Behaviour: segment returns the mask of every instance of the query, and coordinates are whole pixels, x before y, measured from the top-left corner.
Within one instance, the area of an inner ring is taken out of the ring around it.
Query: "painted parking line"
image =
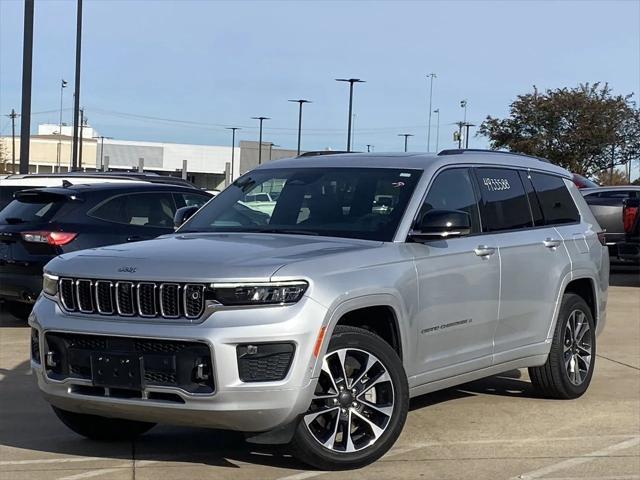
[[[556,472],[560,470],[566,469],[590,462],[598,458],[605,457],[616,451],[628,449],[640,444],[640,435],[630,439],[587,454],[565,460],[539,469],[524,473],[512,478],[511,480],[532,480],[540,478],[548,474]]]

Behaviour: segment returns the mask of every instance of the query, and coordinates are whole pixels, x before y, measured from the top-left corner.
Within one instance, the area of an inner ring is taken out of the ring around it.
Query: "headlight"
[[[212,285],[214,299],[221,304],[226,306],[259,305],[290,304],[298,302],[304,294],[308,286],[307,282],[299,281],[293,281],[291,282],[233,284],[227,284],[221,283]]]
[[[58,281],[59,277],[57,276],[46,273],[44,273],[43,278],[43,291],[46,295],[51,296],[56,296],[58,292]]]

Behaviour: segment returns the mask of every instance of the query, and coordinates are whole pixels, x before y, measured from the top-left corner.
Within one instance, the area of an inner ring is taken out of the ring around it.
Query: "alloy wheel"
[[[586,315],[580,310],[573,310],[570,315],[565,328],[563,344],[563,356],[565,368],[569,379],[573,385],[579,385],[583,383],[587,377],[591,365],[592,345],[592,332]]]
[[[321,372],[311,405],[304,417],[305,425],[315,440],[326,448],[339,453],[350,453],[362,450],[372,445],[382,436],[390,422],[394,409],[394,390],[392,381],[387,369],[379,359],[370,353],[360,349],[345,348],[328,353],[324,358]]]

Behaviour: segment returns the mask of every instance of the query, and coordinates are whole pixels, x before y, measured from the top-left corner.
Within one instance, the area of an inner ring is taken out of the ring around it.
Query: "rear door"
[[[568,255],[555,228],[543,225],[541,213],[527,174],[514,169],[498,167],[483,167],[474,169],[481,192],[481,213],[485,243],[498,247],[501,265],[500,312],[494,339],[494,363],[500,363],[524,356],[521,348],[545,341],[548,326],[554,310],[559,282],[570,265]]]

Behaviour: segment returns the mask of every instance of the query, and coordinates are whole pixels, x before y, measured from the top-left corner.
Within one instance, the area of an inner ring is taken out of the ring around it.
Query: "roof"
[[[608,186],[588,188],[584,188],[580,190],[583,195],[596,192],[619,191],[627,191],[631,190],[636,191],[640,191],[640,185],[618,185],[616,186]]]
[[[205,195],[211,195],[207,192],[193,187],[178,185],[152,183],[132,182],[112,183],[71,184],[67,186],[44,187],[36,188],[27,188],[22,192],[29,192],[40,191],[66,195],[78,193],[112,191],[116,192],[143,191],[177,191],[194,192],[194,190]]]
[[[258,169],[291,168],[387,168],[418,169],[423,170],[429,167],[435,167],[457,164],[478,164],[502,166],[512,166],[546,171],[571,178],[570,172],[543,159],[509,152],[502,152],[487,150],[447,150],[439,154],[417,153],[346,153],[305,157],[297,157],[271,161],[258,167]]]

